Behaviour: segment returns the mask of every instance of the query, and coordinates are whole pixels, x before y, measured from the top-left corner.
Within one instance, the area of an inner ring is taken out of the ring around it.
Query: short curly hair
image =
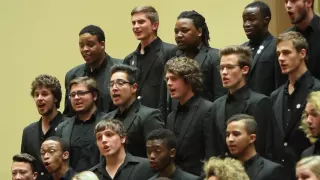
[[[62,94],[61,85],[59,81],[56,77],[46,74],[42,74],[38,76],[37,76],[33,82],[31,84],[31,92],[30,94],[33,98],[34,96],[35,91],[37,88],[44,87],[50,89],[51,92],[56,99],[57,100],[56,105],[55,103],[57,110],[60,106],[61,98],[62,98]]]
[[[195,93],[201,90],[203,84],[202,73],[200,69],[199,64],[194,60],[187,57],[174,57],[167,62],[165,66],[165,72],[173,73],[174,74],[182,78],[183,78],[186,83],[191,85],[192,91]]]
[[[204,164],[205,180],[212,176],[217,176],[221,180],[235,180],[233,179],[242,180],[249,180],[249,178],[245,171],[244,167],[242,165],[238,160],[230,158],[220,159],[216,157],[212,157]]]

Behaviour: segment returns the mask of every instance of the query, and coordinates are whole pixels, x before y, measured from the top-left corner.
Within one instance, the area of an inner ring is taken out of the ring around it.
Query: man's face
[[[219,177],[215,176],[211,176],[207,179],[210,180],[220,180]]]
[[[152,35],[156,35],[156,31],[158,28],[158,22],[152,23],[151,22],[147,17],[145,13],[141,12],[140,12],[132,15],[131,19],[132,23],[132,30],[138,41],[139,40],[148,40]]]
[[[156,172],[162,171],[170,164],[172,159],[174,159],[175,155],[175,149],[169,150],[166,146],[163,140],[159,139],[154,139],[156,140],[148,140],[146,144],[147,152],[147,154],[149,161],[151,169],[152,169]]]
[[[298,24],[302,22],[302,21],[306,19],[307,15],[308,6],[310,9],[312,4],[311,0],[285,0],[285,7],[290,19],[292,24]]]
[[[121,136],[110,128],[106,127],[105,130],[101,131],[96,134],[96,142],[98,147],[101,154],[102,155],[105,157],[117,155],[124,146],[126,139],[125,137],[119,137]]]
[[[63,164],[67,160],[69,156],[69,154],[66,150],[66,152],[63,152],[62,148],[59,142],[57,141],[51,140],[47,140],[43,142],[40,149],[41,159],[46,168],[49,173],[53,173],[58,171]]]
[[[247,7],[249,8],[244,9],[242,17],[243,17],[243,27],[247,37],[249,39],[257,38],[257,37],[261,36],[264,31],[267,27],[267,19],[264,19],[260,11],[260,8],[256,7]]]
[[[320,114],[317,110],[315,105],[311,103],[307,103],[305,110],[306,117],[307,117],[306,121],[311,134],[314,137],[318,137],[320,134]]]
[[[255,139],[255,135],[254,134],[250,135],[247,132],[246,126],[244,122],[240,121],[233,121],[227,125],[226,134],[226,142],[229,150],[232,155],[236,157],[243,155],[248,148],[250,144],[254,143]]]
[[[167,86],[170,93],[171,98],[176,99],[180,101],[183,101],[187,97],[189,92],[193,90],[192,89],[190,85],[185,82],[183,78],[179,77],[179,76],[169,72],[166,73]]]
[[[245,81],[245,75],[247,75],[249,70],[250,69],[246,66],[242,68],[239,66],[238,57],[238,56],[234,54],[229,54],[231,55],[225,55],[221,57],[220,64],[220,74],[222,79],[223,87],[228,89],[232,89],[232,90],[240,88],[241,84],[241,82]]]
[[[303,49],[299,52],[294,48],[292,41],[286,40],[288,41],[283,41],[277,44],[277,50],[278,62],[279,62],[282,73],[283,74],[289,74],[297,70],[303,62],[305,57],[306,57],[306,51],[307,50]]]
[[[316,174],[313,173],[310,169],[305,167],[306,166],[301,166],[297,168],[296,171],[296,176],[297,180],[318,180],[320,177],[317,177]]]
[[[110,85],[114,85],[113,86],[109,86],[111,97],[113,102],[115,106],[120,107],[128,107],[133,100],[133,99],[137,98],[135,96],[137,89],[137,84],[132,84],[129,82],[127,73],[125,72],[118,71],[118,72],[113,73],[110,80]]]
[[[174,31],[175,33],[175,40],[179,49],[181,50],[185,50],[192,49],[197,47],[201,41],[202,29],[198,29],[194,26],[193,21],[192,19],[185,18],[182,18],[178,19],[175,25]]]
[[[36,106],[40,115],[45,116],[50,115],[56,107],[56,103],[57,101],[53,94],[52,94],[51,90],[47,88],[42,86],[43,87],[37,87],[35,90],[33,95]]]
[[[89,91],[87,85],[83,84],[75,84],[71,86],[70,94],[70,98],[73,109],[78,113],[84,113],[88,112],[95,106],[95,102],[97,99],[97,94],[93,92]]]
[[[99,63],[105,52],[105,42],[103,41],[99,42],[97,37],[96,35],[92,35],[89,33],[85,33],[79,36],[79,46],[81,54],[88,65],[93,65]]]
[[[35,171],[33,174],[32,169],[32,168],[30,164],[25,162],[13,162],[11,169],[12,173],[12,180],[35,180],[37,176],[37,174]]]

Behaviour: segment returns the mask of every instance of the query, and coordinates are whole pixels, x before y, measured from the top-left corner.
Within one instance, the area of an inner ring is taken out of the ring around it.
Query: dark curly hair
[[[56,104],[56,108],[59,108],[62,96],[61,86],[59,81],[57,78],[47,74],[42,74],[38,76],[37,76],[31,85],[31,91],[30,95],[33,97],[34,97],[34,93],[37,88],[42,87],[48,88],[56,99],[57,100]]]
[[[192,91],[195,93],[201,90],[202,88],[203,83],[202,74],[198,63],[194,60],[187,57],[174,57],[166,63],[165,68],[165,72],[169,72],[179,76],[183,78],[186,83],[191,85]]]

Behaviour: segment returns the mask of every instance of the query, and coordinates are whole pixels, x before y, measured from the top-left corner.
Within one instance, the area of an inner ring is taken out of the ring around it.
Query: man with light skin
[[[43,142],[41,146],[40,152],[42,161],[48,171],[51,175],[52,176],[48,179],[51,180],[70,180],[73,176],[75,173],[72,168],[70,168],[68,164],[69,154],[68,146],[63,142],[61,138],[54,136],[50,137]]]
[[[291,22],[294,26],[287,31],[296,31],[301,33],[307,41],[309,48],[307,52],[308,58],[307,66],[310,72],[315,78],[320,79],[320,70],[319,72],[320,64],[320,52],[317,47],[320,47],[320,17],[314,13],[313,8],[314,4],[314,0],[285,0],[284,2],[289,18]]]
[[[227,121],[226,136],[226,142],[229,149],[231,155],[243,163],[246,171],[251,180],[272,180],[285,179],[283,172],[283,167],[275,163],[260,156],[256,151],[254,143],[256,139],[256,135],[257,125],[253,117],[245,114],[238,114],[233,116]]]
[[[37,176],[37,173],[35,169],[36,165],[36,159],[30,155],[25,153],[21,153],[23,154],[18,154],[12,157],[13,161],[11,168],[12,180],[36,180]]]
[[[165,106],[166,104],[166,90],[162,88],[165,83],[163,79],[164,65],[172,56],[172,53],[175,46],[164,42],[159,38],[157,34],[159,25],[159,17],[158,13],[154,7],[150,6],[139,6],[132,9],[131,14],[132,30],[137,40],[141,41],[135,51],[128,55],[124,60],[124,64],[139,68],[139,73],[137,81],[139,85],[137,92],[137,98],[141,101],[142,105],[153,108],[159,108],[163,114],[163,118],[166,118]]]
[[[77,172],[83,171],[88,169],[96,165],[99,161],[100,154],[97,145],[96,147],[95,137],[93,133],[95,126],[101,119],[105,114],[97,108],[97,100],[99,97],[99,91],[97,87],[97,82],[93,78],[85,77],[77,77],[71,81],[69,87],[70,91],[69,98],[71,102],[72,107],[76,113],[74,117],[69,120],[62,123],[57,127],[56,135],[61,138],[67,144],[70,149],[70,155],[69,162],[71,167]]]
[[[28,153],[36,159],[37,163],[36,170],[38,174],[37,180],[46,180],[49,176],[46,170],[41,161],[39,150],[41,145],[43,141],[49,137],[54,136],[57,126],[61,123],[70,119],[61,114],[58,110],[59,109],[62,96],[60,81],[57,78],[47,74],[41,74],[35,78],[31,85],[31,95],[34,101],[37,108],[38,112],[41,116],[40,120],[31,124],[24,128],[22,137],[21,148],[21,153]]]
[[[302,116],[305,118],[301,121],[302,125],[306,125],[308,129],[307,132],[306,130],[308,136],[309,134],[315,140],[314,144],[307,149],[303,151],[301,158],[302,157],[303,158],[309,156],[320,155],[320,138],[319,140],[320,134],[320,91],[314,91],[309,94],[307,98],[307,102],[304,114],[306,116]]]
[[[95,128],[94,133],[96,137],[96,142],[102,157],[97,165],[89,170],[93,172],[97,175],[100,180],[141,180],[145,180],[149,178],[153,175],[149,166],[148,160],[144,158],[133,156],[125,150],[125,144],[127,140],[125,134],[124,125],[118,120],[112,120],[104,119],[98,123]]]
[[[270,96],[273,106],[274,117],[273,128],[273,140],[274,144],[273,148],[272,159],[278,163],[283,165],[288,174],[293,178],[295,177],[295,164],[301,158],[301,153],[311,145],[309,140],[299,127],[301,123],[301,118],[306,104],[306,100],[309,93],[320,89],[320,82],[315,78],[312,75],[308,70],[306,64],[308,60],[307,53],[308,49],[308,45],[306,40],[300,32],[291,31],[281,34],[277,38],[277,52],[278,60],[282,73],[288,75],[288,81],[283,85],[273,92],[272,92]]]

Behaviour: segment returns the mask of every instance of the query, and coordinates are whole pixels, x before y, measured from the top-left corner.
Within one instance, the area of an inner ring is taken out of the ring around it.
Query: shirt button
[[[225,152],[225,156],[228,156],[228,152]]]
[[[284,162],[284,159],[282,159],[282,162]]]
[[[287,110],[290,112],[290,109]]]
[[[284,142],[284,146],[287,146],[289,144],[286,142]]]
[[[137,99],[140,100],[141,98],[141,96],[138,96]]]
[[[39,174],[44,175],[44,172],[42,172]]]

